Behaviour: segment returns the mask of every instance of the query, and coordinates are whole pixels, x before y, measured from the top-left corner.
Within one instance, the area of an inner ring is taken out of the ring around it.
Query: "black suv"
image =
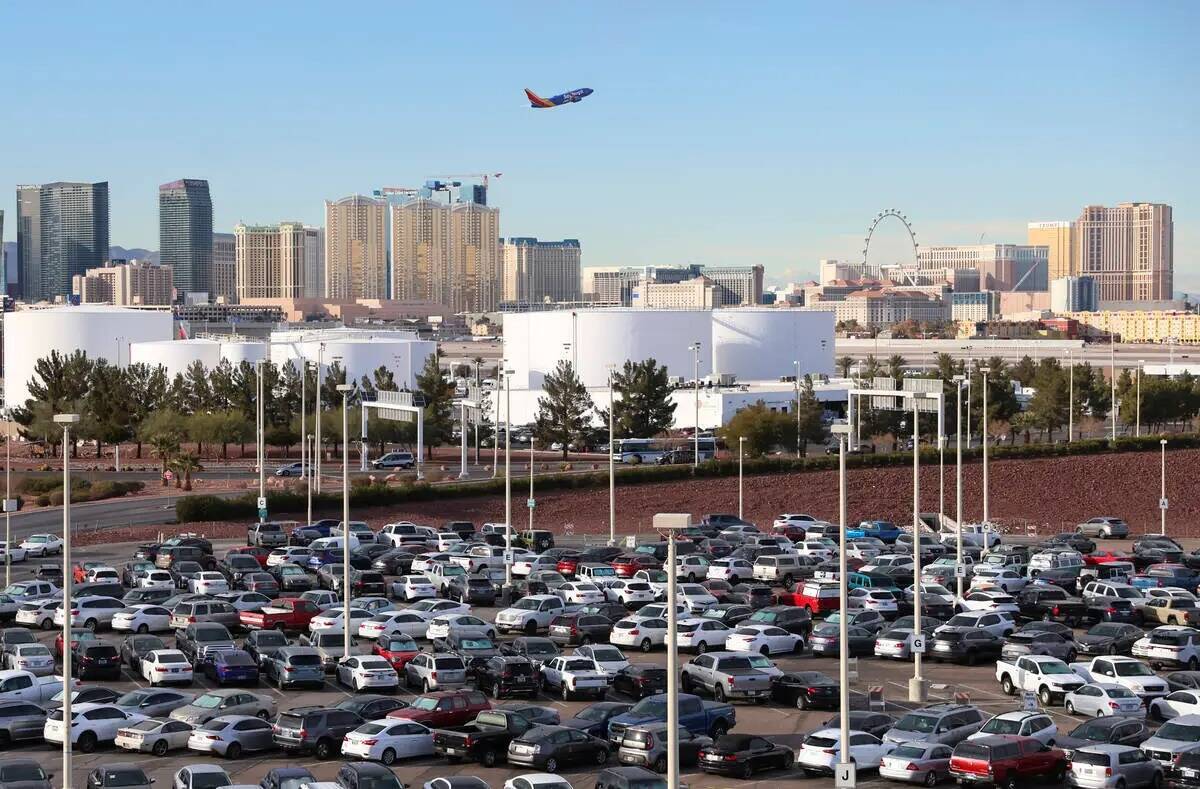
[[[113,645],[101,642],[81,642],[71,653],[72,671],[77,678],[82,679],[98,678],[103,679],[119,679],[121,671],[121,659],[117,648]]]
[[[748,623],[770,625],[802,636],[807,640],[811,634],[813,625],[811,612],[807,608],[781,605],[764,607],[754,613],[748,618]]]
[[[390,769],[380,764],[369,762],[361,763],[346,763],[339,769],[335,780],[338,786],[344,789],[404,789],[404,785]]]
[[[499,655],[490,658],[477,670],[476,685],[482,691],[498,699],[508,695],[526,695],[533,697],[538,692],[532,662],[527,658],[520,656]]]
[[[316,758],[324,760],[338,754],[345,736],[364,722],[358,713],[343,709],[309,706],[293,708],[277,715],[273,728],[273,740],[276,745],[286,751],[313,753]]]

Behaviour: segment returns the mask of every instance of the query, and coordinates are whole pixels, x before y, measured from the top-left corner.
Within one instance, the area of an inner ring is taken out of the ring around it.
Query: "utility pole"
[[[74,787],[72,775],[72,689],[71,652],[73,568],[71,562],[72,533],[71,526],[71,494],[70,465],[71,427],[80,421],[80,414],[56,414],[53,421],[63,427],[63,548],[62,552],[63,570],[63,595],[62,602],[63,620],[61,637],[63,642],[63,666],[62,671],[63,683],[61,708],[63,727],[62,760],[62,787]]]
[[[956,404],[956,521],[957,525],[956,534],[956,564],[955,568],[956,582],[956,600],[962,601],[965,576],[962,553],[963,548],[962,519],[963,488],[962,483],[962,395],[965,376],[957,374],[954,378],[957,393]]]
[[[979,367],[982,377],[982,404],[983,408],[982,419],[982,470],[983,484],[982,519],[985,526],[990,524],[989,504],[988,451],[988,435],[989,417],[987,404],[988,386],[988,376],[991,367]]]
[[[694,443],[694,447],[693,468],[698,467],[699,457],[699,435],[700,431],[699,410],[699,355],[701,344],[698,340],[687,347],[694,352],[694,429],[693,433]]]
[[[343,483],[342,487],[343,509],[342,529],[343,549],[343,573],[342,582],[344,643],[343,658],[350,657],[351,631],[350,542],[351,538],[350,517],[349,457],[348,412],[348,396],[354,388],[351,384],[338,384],[337,389],[342,395],[343,414],[342,425]]]

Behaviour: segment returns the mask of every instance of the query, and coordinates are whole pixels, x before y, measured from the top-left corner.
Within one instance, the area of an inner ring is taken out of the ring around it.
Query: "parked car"
[[[1062,750],[1047,745],[1033,738],[1008,735],[993,735],[966,741],[955,747],[950,764],[950,774],[962,784],[971,783],[991,784],[1012,787],[1020,786],[1025,781],[1047,779],[1057,786],[1064,785],[1068,769],[1066,755]]]

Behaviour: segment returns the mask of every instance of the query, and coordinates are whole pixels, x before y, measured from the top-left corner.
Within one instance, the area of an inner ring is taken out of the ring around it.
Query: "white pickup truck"
[[[37,676],[28,671],[20,670],[0,670],[0,700],[7,701],[19,700],[42,704],[51,700],[63,687],[63,676]],[[73,687],[78,688],[81,684],[77,679],[73,681]]]
[[[962,524],[961,531],[964,545],[979,547],[985,551],[990,550],[1001,543],[1001,536],[996,527],[990,524]],[[948,545],[956,544],[957,536],[952,532],[947,532],[942,535],[943,542]]]
[[[1102,656],[1093,658],[1089,663],[1072,663],[1070,668],[1088,682],[1102,682],[1120,685],[1145,700],[1157,698],[1167,695],[1169,691],[1167,682],[1156,675],[1147,664],[1133,657],[1117,656]]]
[[[1065,695],[1085,685],[1082,677],[1063,661],[1049,656],[1022,656],[1013,662],[997,661],[995,675],[1006,695],[1015,695],[1023,691],[1035,692],[1043,706],[1060,703]]]

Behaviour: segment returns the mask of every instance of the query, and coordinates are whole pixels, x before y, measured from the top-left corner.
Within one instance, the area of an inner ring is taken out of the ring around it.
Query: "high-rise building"
[[[470,201],[446,204],[427,196],[418,196],[391,205],[392,298],[399,300],[428,300],[444,305],[454,312],[496,310],[501,294],[501,258],[498,209]]]
[[[359,195],[354,195],[335,201],[326,201],[325,258],[325,298],[351,300],[363,298],[382,299],[387,297],[386,202]]]
[[[1032,246],[1044,246],[1048,249],[1047,260],[1047,279],[1051,281],[1077,274],[1076,268],[1077,264],[1074,245],[1074,223],[1069,221],[1046,221],[1028,223],[1028,244]]]
[[[211,293],[214,299],[222,299],[227,303],[232,303],[236,301],[236,242],[234,233],[219,233],[213,232],[212,267],[212,289]]]
[[[581,248],[578,239],[565,239],[561,241],[540,241],[536,238],[513,237],[503,244],[503,300],[510,303],[561,302],[581,302]]]
[[[303,230],[304,240],[304,276],[303,297],[308,298],[323,298],[325,294],[325,234],[323,228],[305,226]]]
[[[234,232],[236,253],[236,293],[238,300],[270,298],[300,298],[306,296],[307,286],[306,277],[311,272],[319,269],[319,258],[311,265],[308,259],[320,237],[320,231],[297,222],[285,222],[278,225],[257,226],[237,225]]]
[[[1097,289],[1093,277],[1064,277],[1053,280],[1050,284],[1050,309],[1056,313],[1088,311],[1096,311],[1098,307]]]
[[[454,204],[451,210],[451,264],[462,285],[452,308],[456,311],[488,312],[498,309],[501,292],[501,253],[499,223],[499,210],[472,202]]]
[[[73,276],[72,293],[83,303],[111,304],[121,306],[167,305],[172,304],[173,290],[173,273],[169,267],[138,261],[111,260],[103,267],[89,270],[83,275]]]
[[[1075,251],[1078,262],[1076,275],[1094,277],[1099,301],[1154,301],[1171,299],[1173,290],[1173,219],[1171,206],[1162,203],[1121,203],[1115,207],[1086,206],[1075,224]]]
[[[212,205],[208,182],[201,179],[181,179],[159,186],[160,262],[173,270],[176,290],[181,294],[202,293],[211,294],[213,290],[213,232]]]
[[[764,267],[760,264],[741,266],[715,267],[706,266],[701,269],[703,275],[713,282],[716,300],[715,307],[757,305],[762,303],[763,289]]]
[[[1048,247],[1008,244],[972,245],[923,247],[918,250],[918,266],[923,269],[976,269],[979,274],[981,290],[1019,291],[1045,291],[1048,286],[1047,273]]]
[[[652,281],[644,281],[634,286],[632,294],[632,306],[636,308],[663,309],[711,309],[716,306],[717,292],[711,280],[704,276],[698,276],[693,279],[676,282],[663,283]]]
[[[89,183],[56,182],[48,184],[18,187],[18,252],[23,299],[33,301],[66,298],[71,294],[72,278],[103,265],[108,256],[109,240],[109,195],[107,182]]]

